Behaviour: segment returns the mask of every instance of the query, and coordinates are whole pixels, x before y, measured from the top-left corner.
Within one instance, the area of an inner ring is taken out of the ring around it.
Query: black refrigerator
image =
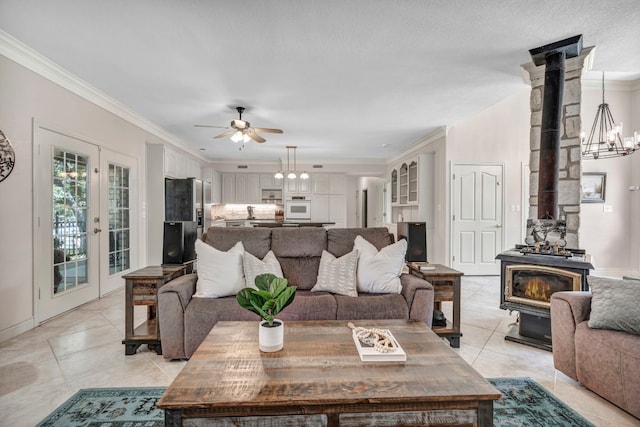
[[[203,211],[203,188],[202,181],[194,178],[179,179],[165,178],[165,218],[163,236],[163,264],[168,265],[185,263],[195,259],[195,240],[202,237],[204,224]]]

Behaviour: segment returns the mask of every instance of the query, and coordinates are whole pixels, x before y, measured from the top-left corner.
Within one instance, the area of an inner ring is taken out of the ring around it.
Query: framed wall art
[[[4,180],[9,176],[13,169],[15,164],[15,152],[9,140],[0,129],[0,183]]]
[[[582,174],[581,188],[582,186],[582,194],[581,203],[604,203],[605,201],[606,173],[602,172],[586,172]]]

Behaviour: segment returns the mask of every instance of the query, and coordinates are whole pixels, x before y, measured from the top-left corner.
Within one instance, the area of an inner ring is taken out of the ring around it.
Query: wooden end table
[[[174,265],[170,266],[148,266],[122,276],[125,280],[125,338],[122,342],[125,346],[125,355],[134,355],[141,344],[147,344],[149,349],[161,356],[162,352],[160,333],[157,318],[157,292],[160,287],[171,280],[184,274],[186,270],[186,265]],[[134,306],[147,306],[147,320],[139,326],[134,329]]]
[[[452,321],[447,320],[447,326],[432,326],[433,331],[439,336],[447,339],[452,347],[456,348],[460,348],[460,338],[462,334],[460,326],[460,305],[461,277],[465,274],[440,264],[428,264],[434,269],[424,270],[417,269],[412,263],[407,263],[410,273],[431,283],[434,288],[434,309],[441,310],[441,303],[444,301],[453,301]]]
[[[285,322],[284,349],[274,353],[261,353],[258,348],[258,321],[218,322],[157,403],[157,407],[165,410],[165,426],[252,426],[277,427],[285,425],[360,426],[378,425],[487,427],[493,425],[493,402],[501,397],[501,393],[496,389],[422,322],[401,320],[370,320],[352,321],[357,326],[389,329],[407,354],[407,360],[400,362],[361,362],[346,320]]]

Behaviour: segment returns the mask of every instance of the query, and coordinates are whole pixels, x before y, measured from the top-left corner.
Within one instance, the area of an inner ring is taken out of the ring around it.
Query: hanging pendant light
[[[292,180],[298,178],[297,171],[297,163],[296,152],[297,146],[287,146],[287,167],[286,171],[281,170],[277,171],[274,176],[274,178],[279,179],[283,179],[286,173],[286,177]],[[309,174],[303,171],[300,175],[300,179],[304,180],[309,179]],[[290,151],[293,150],[294,164],[293,170],[290,165]]]
[[[582,156],[587,159],[598,159],[625,156],[631,154],[635,151],[640,148],[640,132],[634,132],[634,137],[627,137],[623,140],[621,136],[623,128],[623,122],[616,124],[614,120],[608,105],[605,101],[604,78],[604,71],[602,74],[602,102],[598,107],[596,114],[588,139],[585,139],[585,132],[581,132],[581,143],[583,147]]]
[[[292,170],[288,167],[289,172],[286,177],[291,180],[297,178],[295,171],[296,171],[296,146],[287,146],[288,160],[289,158],[289,150],[293,148],[294,158],[294,169]]]

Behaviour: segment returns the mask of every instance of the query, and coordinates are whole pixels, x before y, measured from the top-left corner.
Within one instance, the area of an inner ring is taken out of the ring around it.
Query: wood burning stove
[[[501,262],[501,295],[500,308],[519,313],[517,331],[512,329],[505,339],[551,351],[550,306],[550,299],[553,292],[587,290],[588,286],[586,278],[593,267],[590,256],[586,254],[580,254],[567,257],[523,252],[521,247],[500,253],[497,257]]]

